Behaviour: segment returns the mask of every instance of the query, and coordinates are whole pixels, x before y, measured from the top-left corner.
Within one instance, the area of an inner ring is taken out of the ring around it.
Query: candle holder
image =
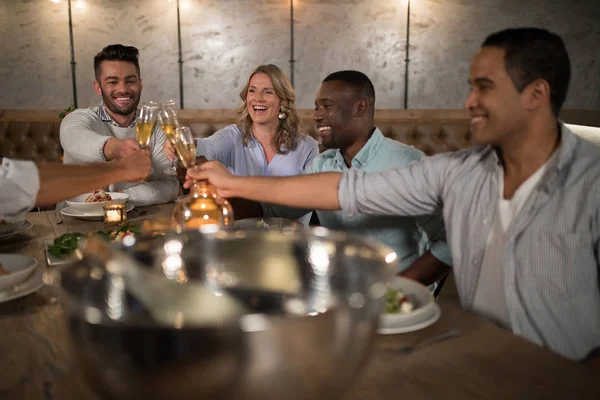
[[[107,205],[103,207],[104,213],[104,223],[107,225],[120,225],[126,221],[127,219],[126,206],[122,204],[113,204],[111,205]]]

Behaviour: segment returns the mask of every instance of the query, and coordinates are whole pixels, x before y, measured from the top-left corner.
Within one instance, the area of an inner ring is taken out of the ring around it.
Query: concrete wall
[[[487,34],[506,27],[527,25],[545,27],[562,35],[571,54],[573,78],[566,108],[600,109],[600,0],[411,0],[409,108],[461,108],[468,89],[467,80],[469,60]],[[311,109],[319,83],[328,73],[341,69],[358,69],[368,74],[376,85],[377,108],[403,108],[406,25],[406,0],[295,0],[295,81],[299,107]],[[252,69],[262,63],[276,63],[290,74],[290,17],[289,0],[181,0],[181,23],[185,109],[235,108],[239,101],[238,95]],[[80,107],[97,104],[100,100],[93,90],[93,55],[112,42],[133,45],[140,49],[142,76],[144,83],[143,99],[179,99],[176,8],[174,0],[73,0],[72,16],[73,20],[78,98]],[[72,93],[67,6],[66,0],[56,3],[49,0],[1,0],[0,8],[0,108],[63,108],[72,102]]]

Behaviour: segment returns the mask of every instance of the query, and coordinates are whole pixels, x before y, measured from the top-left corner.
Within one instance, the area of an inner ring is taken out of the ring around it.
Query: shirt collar
[[[546,173],[543,186],[548,190],[555,186],[556,183],[558,183],[557,179],[561,176],[560,172],[564,170],[566,166],[569,166],[572,162],[576,145],[577,145],[577,137],[569,128],[565,126],[563,122],[559,121],[559,128],[561,137],[559,146],[551,157],[556,156],[557,160],[553,164],[552,169]],[[492,149],[492,157],[495,162],[494,164],[500,168],[502,168],[502,163],[496,150]]]
[[[107,113],[105,109],[104,104],[101,104],[98,108],[98,109],[97,113],[99,117],[103,122],[107,122],[116,127],[122,127],[112,119],[112,117]],[[131,128],[135,126],[136,122],[136,117],[132,122],[127,128]]]
[[[385,138],[381,131],[376,127],[370,138],[353,159],[351,167],[366,167],[369,163],[376,155],[381,146],[384,142]],[[338,149],[335,158],[336,162],[341,165],[345,167],[345,161],[340,149]]]

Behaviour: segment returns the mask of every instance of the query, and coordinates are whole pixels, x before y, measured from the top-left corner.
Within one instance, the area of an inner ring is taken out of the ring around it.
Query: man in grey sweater
[[[66,116],[62,122],[60,129],[60,139],[64,152],[64,164],[78,164],[122,159],[141,149],[135,138],[135,119],[142,88],[138,58],[139,51],[134,47],[117,44],[106,47],[94,57],[95,76],[94,87],[97,93],[102,96],[103,102],[100,106],[76,110]],[[175,199],[179,189],[179,183],[169,161],[162,150],[165,137],[157,126],[150,143],[152,162],[152,172],[146,181],[134,183],[128,182],[120,182],[108,187],[112,191],[122,191],[130,195],[129,201],[136,206],[165,203]]]

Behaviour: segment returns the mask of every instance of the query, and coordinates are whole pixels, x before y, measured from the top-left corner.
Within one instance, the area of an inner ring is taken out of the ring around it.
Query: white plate
[[[387,335],[404,333],[411,332],[426,328],[434,323],[438,320],[441,315],[441,311],[438,305],[435,302],[433,306],[426,313],[422,314],[422,318],[419,319],[420,322],[413,321],[409,323],[403,324],[398,324],[394,327],[383,328],[380,326],[377,331],[380,334]]]
[[[33,225],[30,221],[26,220],[24,222],[23,220],[19,228],[8,233],[4,233],[0,234],[0,240],[2,240],[11,236],[23,233],[33,227]]]
[[[85,200],[93,193],[89,192],[75,197],[66,201],[69,207],[76,209],[82,212],[89,213],[103,213],[103,206],[113,204],[125,204],[129,198],[128,194],[117,192],[106,192],[111,196],[112,200],[108,201],[98,202],[85,202]]]
[[[104,216],[103,210],[101,213],[95,212],[83,212],[80,210],[69,206],[60,210],[63,215],[77,218],[85,220],[102,220]],[[131,204],[126,205],[126,212],[130,211],[135,207]]]
[[[22,283],[0,292],[0,303],[7,302],[30,294],[40,289],[44,285],[43,278],[44,272],[42,268],[36,268],[34,273]]]
[[[430,290],[423,285],[415,281],[401,277],[395,276],[387,282],[388,286],[402,291],[408,297],[415,307],[412,312],[404,314],[388,314],[384,313],[380,316],[378,333],[389,334],[409,332],[421,329],[434,323],[439,317],[440,310],[436,303]]]
[[[26,280],[34,271],[37,265],[37,261],[32,257],[16,254],[0,254],[0,263],[5,270],[10,273],[0,275],[0,291],[8,289]]]

